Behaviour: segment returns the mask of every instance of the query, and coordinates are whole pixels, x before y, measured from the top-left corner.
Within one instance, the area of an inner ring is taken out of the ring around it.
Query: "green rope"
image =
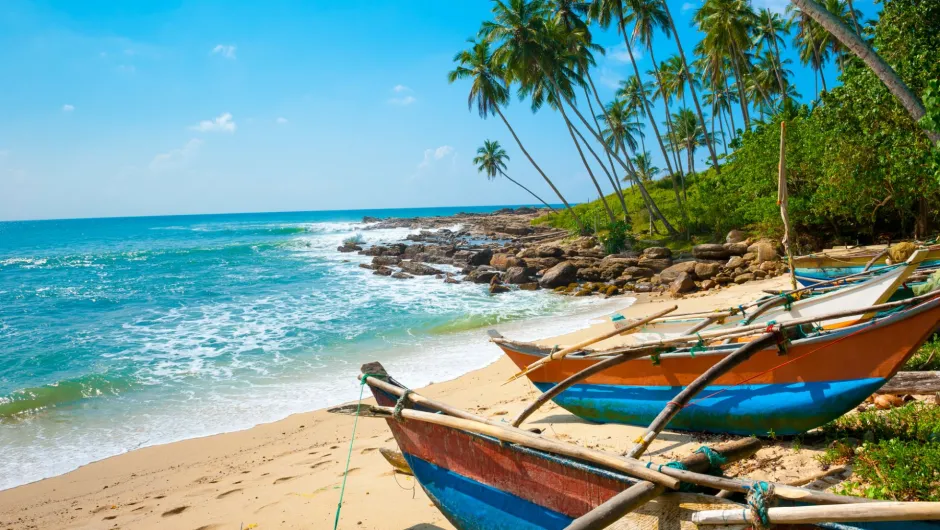
[[[707,473],[714,475],[720,475],[722,470],[721,467],[727,463],[727,458],[707,446],[703,446],[693,452],[702,454],[706,457],[709,463],[709,469]]]
[[[378,379],[384,379],[384,376],[377,374],[371,374],[367,373],[360,376],[360,395],[357,403],[356,414],[354,421],[353,429],[350,441],[345,469],[343,474],[343,478],[340,495],[335,518],[333,530],[337,530],[338,526],[345,489],[354,441],[361,405],[362,397],[366,383],[368,377],[375,377]]]
[[[795,298],[789,294],[784,292],[783,296],[785,300],[784,304],[783,308],[784,306],[785,311],[789,311],[792,309],[792,305],[795,300]]]
[[[698,338],[698,342],[692,347],[690,351],[690,355],[694,358],[697,351],[703,351],[707,349],[705,342],[699,333],[695,333]]]
[[[672,461],[662,464],[658,464],[656,470],[661,473],[664,467],[682,470],[686,470],[688,469],[681,461]],[[691,491],[694,486],[692,483],[680,482],[679,491],[687,492]],[[652,469],[653,465],[654,465],[652,461],[648,461],[646,465],[647,469]]]
[[[625,320],[624,316],[618,313],[615,313],[615,314],[611,316],[611,321],[614,322]]]
[[[651,354],[650,357],[652,364],[652,365],[656,366],[660,365],[660,355],[657,351],[657,353]]]

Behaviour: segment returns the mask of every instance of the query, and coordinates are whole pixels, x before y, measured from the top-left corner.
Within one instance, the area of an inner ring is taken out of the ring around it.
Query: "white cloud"
[[[682,12],[686,12],[690,10],[694,9],[697,7],[694,3],[686,2],[682,4],[681,9]]]
[[[393,91],[397,93],[407,92],[408,93],[413,92],[413,90],[406,86],[401,84],[399,84],[394,87],[393,86]]]
[[[196,125],[190,127],[190,129],[202,132],[225,132],[234,133],[236,129],[236,124],[231,113],[226,112],[212,120],[202,120]]]
[[[149,164],[149,170],[156,173],[180,168],[185,166],[192,158],[196,156],[203,142],[200,139],[194,138],[188,141],[182,148],[170,150],[169,152],[157,154]]]
[[[610,47],[606,48],[606,57],[614,62],[625,63],[630,63],[630,55],[624,43],[620,43]],[[632,49],[633,56],[636,61],[640,61],[643,56],[641,49],[636,46],[632,46],[631,51]]]
[[[67,113],[71,112],[75,110],[74,106],[70,104],[64,104],[62,107],[62,111]]]
[[[288,123],[288,120],[286,118],[282,117],[279,117],[275,120],[277,124],[284,124]]]
[[[236,59],[236,45],[228,45],[218,44],[212,49],[211,54],[214,55],[220,55],[228,59]]]
[[[426,149],[424,152],[424,157],[422,161],[418,166],[419,170],[429,167],[434,161],[442,159],[453,154],[454,152],[454,148],[448,145],[444,145],[433,149]]]
[[[399,106],[406,106],[410,105],[416,101],[415,97],[409,95],[399,98],[391,98],[387,101],[391,104]]]

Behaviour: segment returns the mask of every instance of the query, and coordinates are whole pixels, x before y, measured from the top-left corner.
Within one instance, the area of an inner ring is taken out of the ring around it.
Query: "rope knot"
[[[752,519],[755,527],[761,530],[769,528],[771,523],[768,514],[768,508],[774,497],[774,485],[766,482],[760,481],[754,483],[751,487],[747,496],[747,504],[752,516]]]
[[[709,465],[708,474],[720,474],[722,470],[721,467],[727,463],[727,458],[715,451],[711,448],[703,445],[694,452],[699,453],[704,455],[708,461]]]
[[[405,421],[402,415],[402,412],[405,407],[407,402],[411,402],[410,401],[409,395],[413,392],[409,389],[405,389],[404,391],[397,401],[393,410],[393,416],[397,421],[401,422]]]

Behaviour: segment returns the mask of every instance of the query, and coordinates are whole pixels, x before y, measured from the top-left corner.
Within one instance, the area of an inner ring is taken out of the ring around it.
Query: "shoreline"
[[[326,528],[333,521],[353,418],[330,414],[323,408],[238,431],[145,447],[88,464],[64,474],[0,491],[0,528],[152,528],[167,526],[205,530],[247,527],[255,523],[260,528]],[[411,492],[412,478],[395,475],[376,449],[396,447],[383,421],[365,420],[358,423],[342,515],[342,527],[381,528],[452,528],[419,489]],[[495,362],[447,381],[433,383],[421,389],[423,393],[495,418],[513,414],[538,393],[526,380],[502,387],[502,383],[513,371],[512,363],[502,355]],[[529,423],[548,424],[556,437],[619,451],[643,429],[628,426],[588,424],[551,404],[538,412]],[[678,302],[681,310],[720,307],[762,294],[761,289],[777,287],[785,278],[776,278],[674,300],[661,295],[641,295],[629,308],[617,311],[627,316],[651,313],[659,305]],[[667,459],[672,452],[682,453],[699,436],[669,432],[653,447],[653,457]],[[569,334],[568,338],[591,333],[589,326]],[[395,376],[395,366],[387,362],[386,367]]]

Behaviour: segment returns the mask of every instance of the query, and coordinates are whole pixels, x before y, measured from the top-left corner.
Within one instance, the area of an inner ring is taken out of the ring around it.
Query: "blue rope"
[[[624,316],[618,313],[615,314],[611,316],[611,321],[614,322],[625,320]]]
[[[762,481],[758,481],[752,485],[747,496],[747,503],[755,520],[755,526],[762,528],[768,528],[770,524],[768,513],[768,504],[771,500],[774,494],[774,490],[772,485]]]
[[[682,462],[676,461],[672,461],[662,464],[657,464],[656,471],[661,472],[664,467],[682,470],[686,470],[688,469]],[[679,491],[687,492],[692,490],[694,486],[692,483],[680,482]],[[651,470],[654,465],[652,461],[648,461],[646,467]]]

